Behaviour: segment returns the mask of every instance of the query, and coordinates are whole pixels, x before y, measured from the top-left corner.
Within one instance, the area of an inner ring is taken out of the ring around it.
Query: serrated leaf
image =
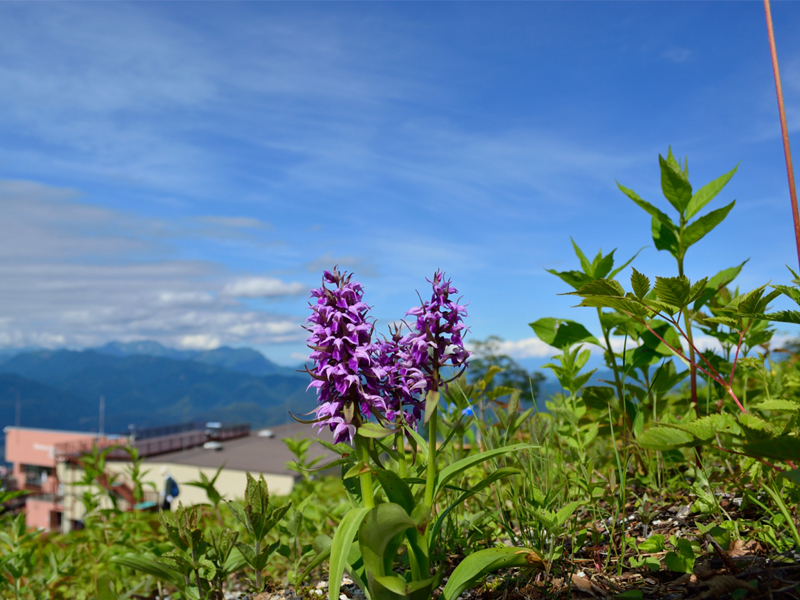
[[[696,214],[718,194],[724,187],[736,172],[739,165],[732,169],[732,170],[709,183],[704,186],[693,195],[686,209],[686,219],[689,220]]]
[[[699,218],[687,226],[683,233],[683,238],[684,249],[686,249],[701,239],[723,221],[727,215],[735,205],[735,200],[729,204],[721,208],[715,210]]]
[[[592,278],[582,272],[576,271],[568,271],[560,272],[553,269],[546,269],[546,271],[558,277],[576,290],[592,280]]]
[[[792,310],[783,310],[764,314],[764,317],[773,322],[780,322],[785,323],[800,324],[800,311]]]
[[[604,296],[625,297],[625,290],[616,280],[610,279],[597,279],[588,283],[571,295],[576,295],[584,297],[589,296]]]
[[[796,412],[800,411],[800,403],[784,399],[768,399],[752,407],[753,409],[764,410],[788,412]]]
[[[703,279],[699,280],[693,284],[690,289],[687,305],[692,303],[699,299],[703,294],[707,286],[708,277]]]
[[[676,424],[671,424],[670,426],[690,434],[699,440],[704,441],[712,439],[717,433],[732,432],[734,433],[738,431],[738,423],[735,417],[729,414],[722,413],[709,415],[688,423]]]
[[[683,213],[691,200],[692,196],[692,188],[685,176],[681,171],[679,165],[676,167],[659,155],[659,161],[661,172],[661,180],[662,192],[666,198],[679,213]]]
[[[781,284],[772,286],[772,287],[790,298],[796,303],[800,305],[800,290],[796,287],[783,285],[779,285]]]
[[[707,281],[705,291],[695,303],[693,307],[695,311],[699,310],[712,297],[721,289],[733,281],[740,273],[743,267],[749,260],[749,258],[739,265],[722,270]]]
[[[710,317],[703,320],[705,322],[711,323],[715,323],[727,326],[731,328],[737,328],[739,324],[738,320],[731,317]]]
[[[656,277],[656,282],[654,288],[658,301],[676,308],[681,309],[685,307],[690,296],[690,291],[691,287],[689,279],[683,275],[676,277]]]
[[[668,427],[658,426],[649,429],[641,433],[636,440],[641,447],[648,449],[664,451],[688,445],[694,442],[694,437],[689,433],[681,430]]]
[[[650,283],[649,279],[634,268],[633,267],[631,277],[631,283],[633,291],[637,298],[641,299],[644,298],[650,289]]]
[[[675,230],[676,226],[667,215],[648,202],[642,199],[632,190],[626,188],[617,182],[618,188],[627,196],[654,218],[665,225]]]

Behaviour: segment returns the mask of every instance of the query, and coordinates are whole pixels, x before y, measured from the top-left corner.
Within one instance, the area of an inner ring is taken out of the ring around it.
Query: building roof
[[[248,436],[223,441],[221,450],[205,449],[201,446],[157,455],[150,458],[151,462],[178,464],[217,469],[225,463],[226,470],[234,470],[247,471],[253,474],[280,474],[294,476],[299,475],[286,467],[286,462],[296,459],[282,439],[301,434],[305,437],[320,438],[332,441],[332,437],[326,429],[319,436],[315,429],[307,425],[296,423],[267,428],[273,432],[273,437],[259,436],[257,430]],[[319,444],[313,444],[309,449],[308,454],[309,460],[319,456],[324,458],[315,466],[319,466],[337,457]]]

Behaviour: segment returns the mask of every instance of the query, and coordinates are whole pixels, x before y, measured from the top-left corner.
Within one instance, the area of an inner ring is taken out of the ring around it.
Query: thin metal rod
[[[798,265],[800,268],[800,215],[798,211],[798,207],[795,182],[789,140],[779,69],[769,0],[764,0],[766,18],[777,96],[783,142],[787,171],[794,225],[798,257]]]

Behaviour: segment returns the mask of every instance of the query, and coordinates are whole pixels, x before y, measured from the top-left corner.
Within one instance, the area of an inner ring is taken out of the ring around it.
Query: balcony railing
[[[200,446],[211,440],[220,441],[249,436],[250,424],[225,425],[208,429],[204,423],[190,423],[142,430],[130,436],[105,437],[64,443],[55,445],[55,453],[57,460],[61,461],[78,458],[83,454],[89,453],[96,447],[101,450],[115,446],[118,447],[108,452],[106,460],[129,460],[129,454],[124,448],[129,444],[137,449],[141,457],[151,456]]]

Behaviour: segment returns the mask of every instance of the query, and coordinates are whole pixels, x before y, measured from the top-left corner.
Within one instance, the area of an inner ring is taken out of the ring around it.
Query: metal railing
[[[90,453],[96,447],[100,450],[115,446],[106,456],[106,460],[127,460],[131,457],[125,448],[128,444],[137,449],[141,457],[152,456],[195,447],[205,444],[209,440],[221,441],[249,436],[250,424],[227,425],[207,429],[204,423],[196,422],[141,430],[128,437],[98,438],[55,444],[55,458],[60,461],[79,458],[83,454]]]

